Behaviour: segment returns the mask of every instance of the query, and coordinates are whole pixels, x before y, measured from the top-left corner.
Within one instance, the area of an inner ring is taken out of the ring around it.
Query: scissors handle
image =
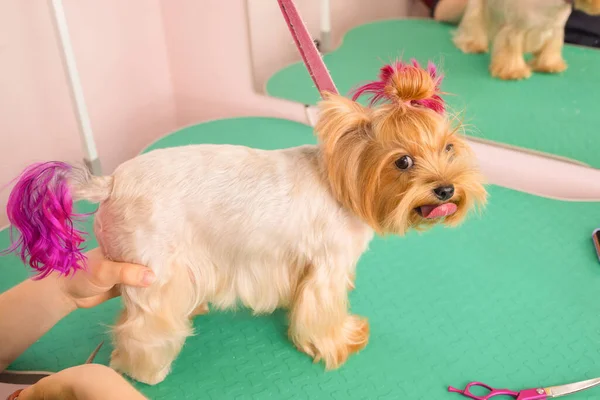
[[[518,392],[506,389],[496,389],[490,386],[480,382],[470,382],[463,391],[450,386],[448,389],[449,392],[453,392],[461,394],[466,397],[476,400],[488,400],[497,396],[510,396],[517,400],[547,400],[548,398],[545,390],[541,388],[528,389]],[[489,391],[486,395],[479,396],[472,393],[470,389],[474,387],[481,387]]]
[[[497,396],[510,396],[517,400],[547,400],[548,396],[545,390],[541,388],[528,389],[518,392],[506,389],[496,389],[486,384],[479,382],[471,382],[466,386],[464,390],[457,389],[452,386],[448,387],[448,391],[458,393],[474,400],[488,400]],[[489,391],[486,395],[480,396],[473,394],[470,389],[474,387],[481,387]]]
[[[448,389],[449,392],[459,393],[466,397],[470,398],[474,400],[488,400],[496,396],[511,396],[515,399],[524,400],[519,398],[519,392],[512,391],[507,389],[496,389],[486,384],[479,382],[472,382],[466,385],[464,390],[457,389],[450,386]],[[489,392],[485,395],[480,396],[472,393],[471,390],[474,387],[481,387],[487,389]]]

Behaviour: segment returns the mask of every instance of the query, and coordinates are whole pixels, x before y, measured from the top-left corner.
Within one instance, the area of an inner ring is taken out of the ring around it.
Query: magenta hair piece
[[[385,89],[392,77],[397,73],[401,74],[409,68],[414,68],[423,69],[416,59],[412,59],[410,64],[399,61],[383,66],[380,70],[379,79],[368,83],[357,88],[352,91],[352,100],[355,101],[364,94],[371,94],[369,106],[372,106],[382,101],[394,101],[387,93]],[[431,98],[409,101],[413,105],[417,105],[431,109],[436,112],[442,114],[446,111],[444,101],[440,96],[440,87],[444,76],[438,73],[436,65],[430,61],[427,66],[426,70],[434,81],[435,85],[435,93]]]
[[[54,271],[64,275],[84,268],[86,259],[82,252],[85,233],[77,229],[74,224],[75,220],[82,216],[73,213],[73,201],[68,183],[68,175],[72,167],[62,162],[46,162],[31,165],[22,173],[9,196],[7,207],[8,218],[11,224],[10,233],[12,245],[1,253],[18,253],[23,262],[30,265],[37,273],[35,279],[44,278]],[[20,233],[15,239],[14,228]]]

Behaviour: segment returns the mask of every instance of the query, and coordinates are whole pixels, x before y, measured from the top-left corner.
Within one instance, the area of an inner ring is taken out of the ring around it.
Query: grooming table
[[[458,395],[445,392],[448,385],[460,386],[477,379],[498,387],[526,388],[542,384],[561,384],[600,376],[600,267],[589,235],[600,221],[599,204],[559,202],[490,185],[490,203],[481,216],[473,216],[457,229],[439,227],[421,234],[411,233],[405,238],[376,238],[358,265],[356,288],[351,294],[351,310],[370,319],[371,333],[369,346],[337,370],[327,372],[303,353],[298,352],[287,338],[285,312],[253,318],[248,311],[215,312],[195,318],[196,336],[189,338],[166,381],[153,387],[135,384],[149,399],[343,399],[456,399]],[[114,322],[121,303],[116,298],[98,308],[73,312],[22,355],[10,368],[52,371],[83,363],[101,340],[107,341],[95,361],[108,364],[111,347],[107,327]],[[165,137],[150,146],[148,150],[200,143],[228,143],[273,149],[315,142],[310,127],[291,121],[265,118],[222,119],[190,127]],[[28,269],[15,257],[0,258],[0,292],[25,279]],[[598,389],[568,397],[573,400],[600,398]],[[8,231],[0,231],[0,248],[8,246]],[[81,210],[92,210],[88,204],[80,204]]]

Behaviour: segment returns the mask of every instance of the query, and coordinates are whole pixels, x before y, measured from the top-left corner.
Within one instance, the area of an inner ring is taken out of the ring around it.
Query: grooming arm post
[[[321,48],[323,52],[327,52],[331,50],[331,21],[330,4],[330,0],[321,0],[320,18],[320,22]]]
[[[76,64],[75,57],[70,39],[64,8],[62,0],[50,0],[50,4],[54,24],[59,40],[63,61],[67,74],[72,100],[74,105],[79,127],[79,132],[84,153],[84,162],[93,174],[98,175],[102,174],[100,161],[97,152],[90,121]]]

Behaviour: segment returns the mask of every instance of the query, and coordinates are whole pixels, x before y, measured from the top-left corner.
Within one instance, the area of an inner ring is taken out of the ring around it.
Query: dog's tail
[[[84,232],[78,229],[74,223],[83,218],[85,214],[76,214],[74,210],[74,200],[84,199],[96,203],[107,199],[111,194],[113,177],[93,177],[87,169],[77,168],[63,162],[45,162],[31,165],[22,172],[9,196],[7,207],[7,213],[11,226],[11,246],[1,253],[17,253],[25,264],[29,264],[37,273],[36,278],[43,278],[55,271],[65,275],[85,267],[86,258],[83,253]],[[18,230],[18,235],[13,231]]]

